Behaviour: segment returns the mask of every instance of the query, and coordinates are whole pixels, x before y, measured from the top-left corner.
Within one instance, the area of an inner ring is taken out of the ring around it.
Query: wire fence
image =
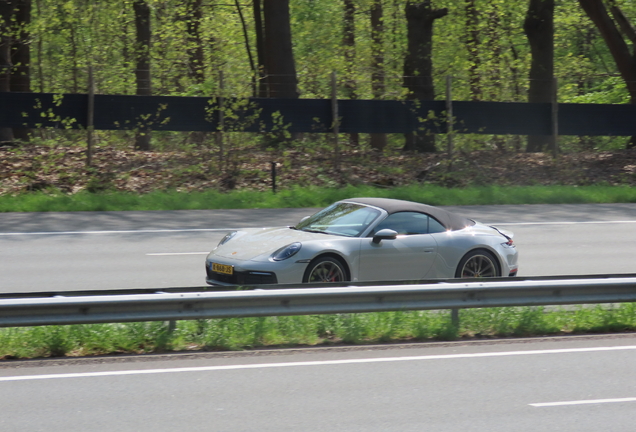
[[[438,77],[417,80],[437,89],[430,100],[416,98],[424,87],[414,87],[402,76],[376,76],[374,80],[353,80],[334,72],[327,83],[322,79],[316,81],[322,87],[313,89],[316,97],[310,98],[301,93],[309,81],[299,74],[298,78],[290,76],[239,77],[220,74],[209,87],[201,85],[193,95],[183,92],[169,96],[143,96],[99,93],[99,72],[89,70],[86,85],[87,93],[48,93],[8,92],[0,93],[0,129],[54,131],[87,130],[87,165],[91,164],[92,149],[95,144],[94,131],[129,131],[147,138],[149,150],[151,132],[184,132],[197,142],[202,142],[203,135],[195,136],[193,132],[215,136],[211,144],[217,148],[220,162],[225,160],[228,147],[223,136],[234,133],[267,134],[269,143],[297,138],[301,134],[330,135],[333,166],[338,167],[343,146],[360,143],[360,134],[370,134],[369,147],[376,150],[385,149],[387,140],[380,135],[400,134],[407,137],[403,149],[415,151],[445,151],[449,157],[467,141],[461,136],[504,137],[490,139],[492,145],[472,147],[520,151],[524,145],[517,139],[509,137],[533,136],[542,137],[542,148],[557,157],[568,137],[589,137],[570,148],[598,148],[599,140],[636,136],[636,105],[612,103],[597,104],[561,103],[559,89],[568,87],[556,81],[542,82],[549,90],[550,101],[544,102],[470,100],[466,95],[467,78],[447,76],[442,83]],[[243,86],[237,91],[237,83],[247,83],[248,92]],[[434,140],[435,135],[445,136],[443,140]],[[611,146],[625,146],[624,140]],[[473,138],[474,142],[485,142],[480,138]],[[377,92],[366,99],[370,91]]]

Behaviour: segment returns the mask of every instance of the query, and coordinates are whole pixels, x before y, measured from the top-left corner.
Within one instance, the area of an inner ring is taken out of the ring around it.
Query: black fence
[[[143,129],[169,131],[240,131],[254,132],[284,129],[290,132],[331,132],[333,124],[331,101],[320,99],[223,99],[194,97],[108,95],[94,95],[94,129],[102,130]],[[446,101],[338,100],[339,129],[340,133],[404,133],[416,131],[446,132]],[[452,101],[453,129],[455,133],[530,135],[549,135],[553,134],[552,119],[552,103],[531,103]],[[85,128],[87,124],[88,98],[87,94],[0,93],[0,127],[53,128]],[[584,104],[558,104],[558,135],[621,136],[636,135],[636,105]]]

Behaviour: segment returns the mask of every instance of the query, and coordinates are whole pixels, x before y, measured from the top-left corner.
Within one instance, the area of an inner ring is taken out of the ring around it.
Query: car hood
[[[248,229],[240,230],[235,237],[225,244],[213,250],[211,254],[221,257],[230,258],[236,260],[249,260],[254,259],[261,255],[268,256],[280,248],[295,242],[303,242],[315,240],[326,240],[330,238],[343,238],[340,236],[336,236],[328,234],[305,232],[286,227],[278,227],[276,228]]]

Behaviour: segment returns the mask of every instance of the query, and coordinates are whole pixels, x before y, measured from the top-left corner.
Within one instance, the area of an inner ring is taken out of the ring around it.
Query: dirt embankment
[[[275,153],[251,149],[220,162],[217,156],[208,149],[196,149],[185,152],[142,152],[101,147],[95,150],[92,167],[86,167],[85,147],[48,147],[28,144],[20,148],[0,147],[0,194],[17,194],[22,192],[55,189],[70,194],[85,189],[94,192],[112,190],[146,193],[155,190],[180,190],[184,191],[246,189],[266,190],[271,188],[271,163],[276,162],[277,186],[283,188],[298,185],[336,186],[344,184],[364,184],[388,187],[420,183],[454,187],[491,185],[636,185],[636,149],[608,152],[593,152],[564,154],[555,159],[545,153],[499,153],[495,151],[483,151],[457,154],[450,165],[446,154],[407,154],[385,155],[348,149],[342,152],[340,160],[341,173],[334,173],[332,156],[324,153],[306,153],[298,150]]]

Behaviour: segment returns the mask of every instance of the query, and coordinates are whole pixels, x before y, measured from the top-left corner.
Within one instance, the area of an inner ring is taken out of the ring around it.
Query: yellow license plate
[[[229,265],[225,265],[216,263],[212,263],[212,271],[219,273],[231,275],[233,274],[233,266]]]

